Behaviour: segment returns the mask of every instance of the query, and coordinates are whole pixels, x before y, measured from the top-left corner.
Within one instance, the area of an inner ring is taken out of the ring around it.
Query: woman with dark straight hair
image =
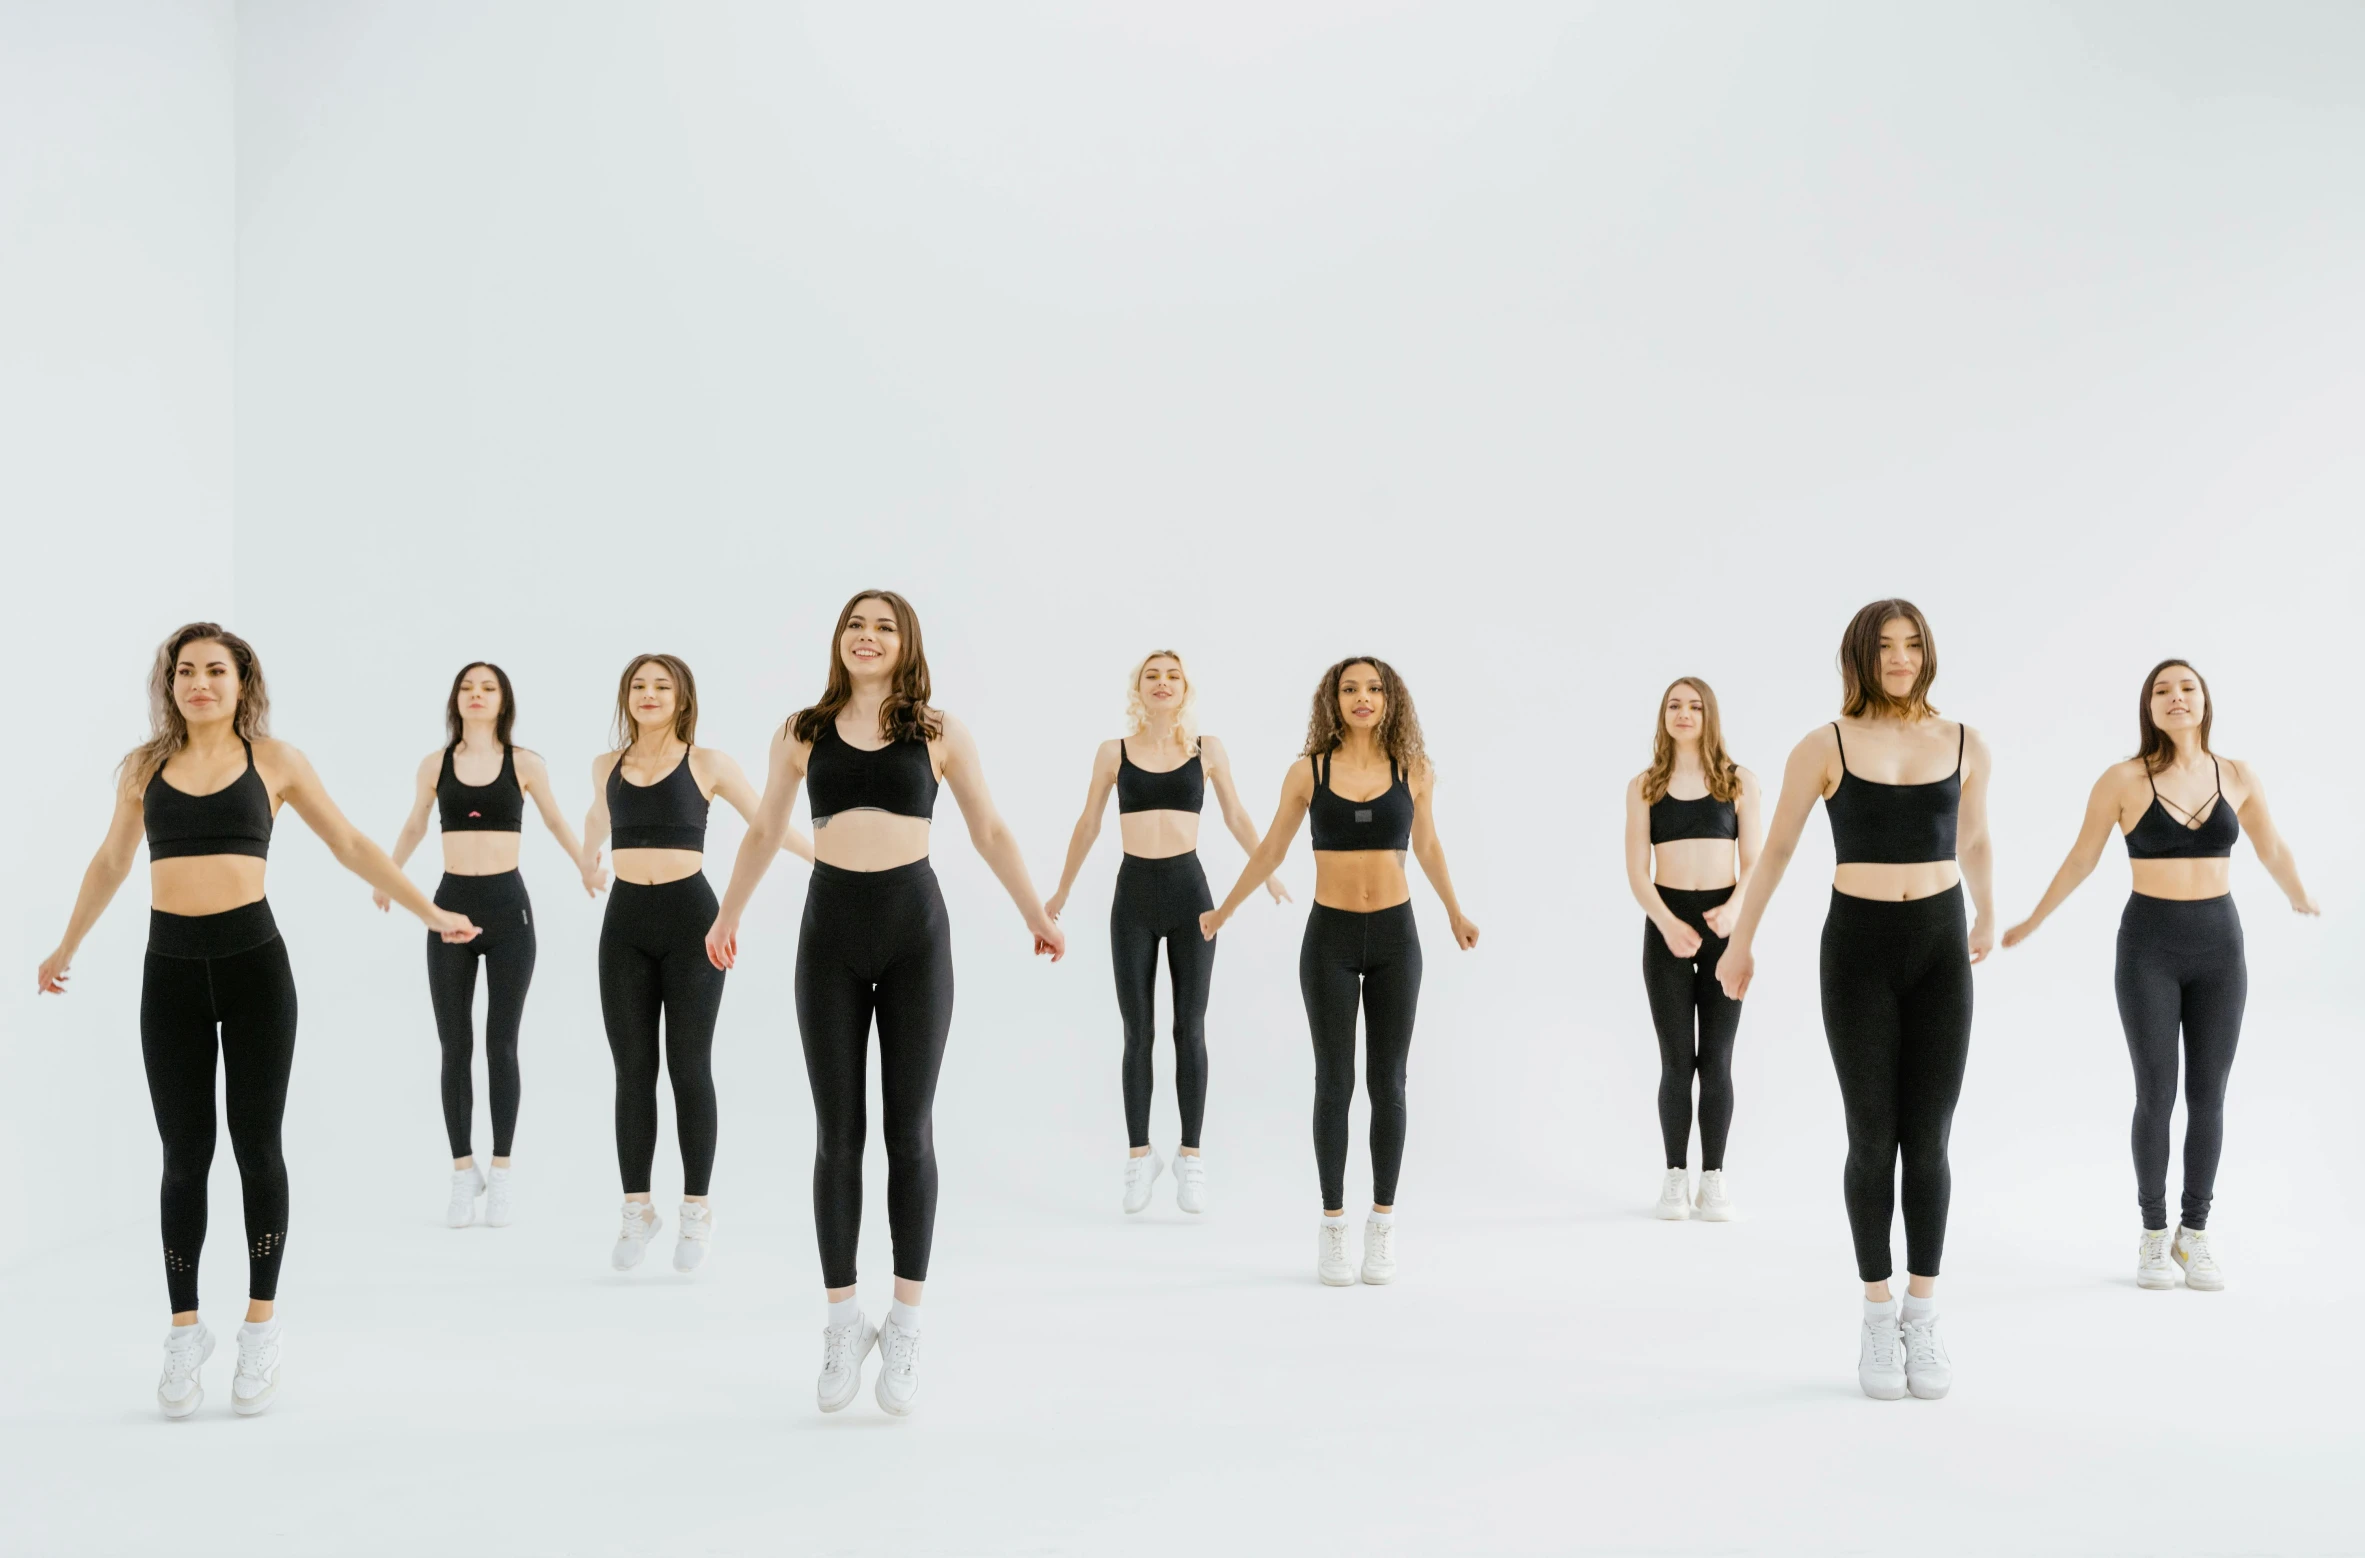
[[[474,941],[454,944],[430,934],[426,944],[428,985],[441,1051],[440,1097],[452,1162],[446,1225],[458,1229],[477,1221],[476,1198],[484,1197],[482,1220],[489,1227],[506,1227],[512,1218],[511,1150],[520,1102],[519,1033],[537,952],[532,910],[519,866],[525,799],[529,797],[594,897],[602,883],[555,798],[547,767],[539,754],[511,743],[517,704],[508,674],[492,662],[474,661],[458,670],[447,697],[445,743],[422,759],[415,772],[414,803],[390,854],[400,868],[425,837],[431,812],[441,825],[444,871],[433,901],[467,916],[482,930]],[[480,961],[488,987],[485,1050],[492,1144],[489,1172],[480,1171],[473,1156],[473,1006]],[[378,890],[372,898],[383,913],[391,899]]]
[[[1875,1399],[1942,1398],[1951,1386],[1951,1362],[1938,1336],[1935,1298],[1951,1191],[1948,1140],[1968,1057],[1973,1001],[1971,968],[1992,950],[1992,861],[1985,809],[1990,765],[1986,743],[1970,726],[1941,720],[1928,695],[1938,667],[1934,638],[1919,608],[1893,598],[1862,607],[1846,628],[1838,660],[1843,682],[1842,718],[1809,734],[1790,755],[1769,836],[1718,967],[1725,994],[1741,1000],[1754,976],[1753,937],[1793,855],[1816,800],[1823,799],[1831,823],[1837,865],[1820,948],[1824,1024],[1847,1116],[1848,1146],[1844,1191],[1864,1300],[1859,1353],[1859,1386]],[[1901,1309],[1891,1293],[1891,1234],[1901,1163],[1909,1284]]]
[[[277,810],[288,805],[326,843],[337,860],[450,941],[466,941],[478,933],[466,916],[434,905],[336,806],[302,752],[269,734],[269,698],[260,662],[250,644],[213,622],[179,628],[159,647],[150,678],[150,736],[121,763],[109,831],[84,877],[65,935],[38,971],[40,992],[64,994],[74,954],[133,868],[143,834],[150,854],[152,911],[140,1006],[141,1048],[163,1153],[162,1242],[172,1319],[157,1400],[166,1417],[185,1418],[203,1401],[201,1371],[215,1344],[199,1315],[198,1268],[208,1222],[207,1181],[216,1142],[215,1073],[219,1054],[227,1119],[243,1187],[249,1296],[232,1387],[232,1409],[247,1416],[267,1410],[280,1383],[281,1331],[274,1304],[288,1227],[289,1191],[280,1135],[297,1028],[297,1000],[289,958],[265,894],[266,859]]]
[[[890,1415],[906,1415],[916,1405],[920,1306],[928,1271],[938,1187],[931,1112],[952,1018],[953,972],[948,919],[930,859],[931,819],[940,784],[958,801],[973,844],[1019,911],[1037,954],[1064,955],[1065,936],[1038,901],[1016,839],[993,806],[975,741],[961,721],[931,705],[932,686],[919,620],[909,603],[891,591],[865,590],[848,601],[836,620],[823,696],[788,719],[773,740],[767,785],[704,943],[716,971],[734,966],[741,916],[781,844],[800,787],[810,789],[814,860],[797,950],[796,1007],[816,1117],[814,1212],[827,1305],[817,1403],[823,1412],[840,1411],[859,1391],[863,1361],[875,1343],[882,1356],[875,1399]],[[878,1036],[895,1294],[883,1325],[874,1329],[861,1313],[857,1292],[867,1058],[874,1019]]]
[[[1644,981],[1663,1062],[1657,1102],[1667,1167],[1655,1213],[1664,1220],[1728,1221],[1734,1214],[1724,1180],[1724,1152],[1734,1108],[1732,1057],[1741,1008],[1717,983],[1716,969],[1761,845],[1761,791],[1756,777],[1726,754],[1716,697],[1705,680],[1690,676],[1671,683],[1661,697],[1652,764],[1629,784],[1626,800],[1625,846],[1630,889],[1646,915],[1642,954]],[[1696,1201],[1687,1179],[1695,1076],[1702,1164]]]
[[[2154,668],[2138,693],[2138,753],[2106,769],[2091,791],[2077,840],[2035,910],[2003,936],[2008,949],[2027,939],[2093,871],[2113,830],[2125,840],[2133,881],[2117,935],[2116,993],[2136,1083],[2132,1146],[2142,1223],[2136,1281],[2142,1289],[2220,1290],[2225,1280],[2207,1233],[2223,1133],[2225,1096],[2246,1002],[2247,974],[2242,927],[2230,890],[2232,849],[2243,832],[2296,913],[2319,913],[2269,812],[2262,781],[2253,766],[2217,755],[2210,744],[2214,709],[2206,681],[2186,660],[2170,658]],[[2180,1219],[2172,1236],[2167,1222],[2166,1187],[2181,1038],[2187,1113]]]

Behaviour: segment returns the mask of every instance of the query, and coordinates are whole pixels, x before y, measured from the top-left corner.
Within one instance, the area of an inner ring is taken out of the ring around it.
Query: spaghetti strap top
[[[1912,864],[1956,860],[1963,745],[1968,729],[1958,724],[1958,754],[1956,771],[1942,780],[1920,784],[1886,784],[1863,780],[1847,770],[1843,739],[1840,746],[1843,775],[1838,787],[1826,801],[1838,863]],[[1836,740],[1841,728],[1833,721]]]
[[[1152,772],[1133,763],[1123,738],[1119,741],[1121,761],[1115,788],[1120,814],[1167,809],[1197,814],[1204,809],[1204,772],[1200,756],[1195,752],[1185,763],[1170,770]]]
[[[679,762],[658,782],[644,787],[623,779],[621,753],[608,774],[605,791],[609,809],[612,847],[618,850],[643,848],[703,851],[709,805],[691,770],[690,749],[686,748]]]
[[[2212,797],[2189,821],[2180,821],[2170,809],[2171,803],[2157,792],[2156,781],[2147,773],[2153,795],[2152,803],[2124,837],[2130,859],[2200,859],[2229,857],[2241,833],[2238,815],[2222,794],[2222,772],[2212,753],[2212,762],[2218,785]]]
[[[1319,851],[1407,850],[1415,806],[1409,786],[1391,757],[1391,788],[1368,801],[1352,801],[1337,795],[1330,787],[1331,753],[1309,757],[1315,783],[1309,811],[1312,848]]]
[[[253,758],[251,742],[242,737],[247,768],[223,789],[198,796],[180,790],[164,779],[161,763],[143,793],[143,824],[151,860],[224,855],[266,858],[273,825],[270,797]]]

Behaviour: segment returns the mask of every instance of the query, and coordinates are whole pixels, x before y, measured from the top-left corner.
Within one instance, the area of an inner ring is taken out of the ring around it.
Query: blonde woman
[[[1110,914],[1110,951],[1124,1036],[1121,1078],[1129,1144],[1122,1203],[1127,1214],[1144,1210],[1163,1165],[1150,1147],[1156,964],[1163,941],[1171,986],[1180,1139],[1173,1162],[1177,1207],[1189,1213],[1205,1210],[1205,1173],[1200,1144],[1208,1077],[1204,1024],[1216,944],[1200,935],[1197,917],[1214,904],[1196,848],[1206,788],[1213,787],[1227,827],[1246,852],[1254,853],[1259,836],[1236,791],[1223,743],[1197,731],[1194,688],[1180,655],[1163,649],[1146,657],[1135,669],[1127,693],[1127,734],[1101,744],[1095,759],[1087,800],[1072,835],[1061,880],[1045,907],[1055,921],[1099,833],[1111,789],[1116,792],[1124,852]],[[1276,878],[1265,884],[1275,903],[1289,901],[1286,889]]]
[[[1718,964],[1762,840],[1761,792],[1755,777],[1725,752],[1716,697],[1703,679],[1688,676],[1671,684],[1662,696],[1652,764],[1629,784],[1626,799],[1626,856],[1630,888],[1645,912],[1642,971],[1663,1061],[1657,1101],[1667,1168],[1655,1214],[1665,1220],[1729,1221],[1734,1214],[1724,1182],[1724,1155],[1734,1104],[1731,1062],[1742,1006],[1717,983]],[[1702,1168],[1695,1201],[1687,1178],[1695,1075]]]

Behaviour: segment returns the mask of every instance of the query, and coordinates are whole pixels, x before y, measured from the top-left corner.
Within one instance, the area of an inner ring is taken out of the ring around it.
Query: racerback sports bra
[[[917,738],[894,741],[879,749],[858,749],[845,742],[832,721],[824,725],[812,745],[805,779],[815,825],[844,811],[873,810],[925,819],[931,819],[940,784],[935,774],[928,740]]]
[[[1330,753],[1309,758],[1315,783],[1309,811],[1312,848],[1317,851],[1407,850],[1414,814],[1413,797],[1392,757],[1390,763],[1391,786],[1382,795],[1365,801],[1351,801],[1334,793],[1330,787]]]
[[[2217,773],[2217,790],[2192,822],[2179,821],[2169,809],[2171,803],[2157,792],[2156,781],[2152,781],[2153,802],[2124,837],[2130,859],[2198,859],[2230,857],[2241,831],[2238,815],[2222,793],[2222,775],[2212,754],[2213,772]]]
[[[226,855],[267,858],[273,820],[269,794],[254,761],[251,743],[242,737],[247,768],[223,789],[198,796],[180,790],[164,780],[161,763],[143,793],[144,830],[151,860]]]
[[[457,779],[455,761],[456,747],[446,747],[435,791],[441,829],[446,833],[478,831],[515,833],[522,832],[523,798],[514,763],[514,749],[504,744],[501,768],[494,780],[484,786],[469,786]]]
[[[1847,770],[1843,741],[1839,747],[1844,776],[1826,803],[1838,863],[1914,864],[1957,859],[1957,829],[1961,791],[1961,761],[1966,728],[1958,724],[1957,769],[1945,779],[1924,784],[1886,784],[1862,780]],[[1835,740],[1840,726],[1834,721]]]
[[[1143,769],[1132,761],[1124,740],[1119,740],[1121,761],[1116,783],[1118,807],[1121,814],[1161,810],[1200,813],[1204,806],[1204,772],[1200,757],[1196,752],[1183,764],[1171,770],[1155,772]]]
[[[691,769],[690,750],[686,748],[679,762],[658,782],[643,787],[623,779],[621,753],[608,774],[605,788],[613,849],[681,849],[702,853],[709,807]]]
[[[1679,800],[1665,794],[1649,808],[1649,834],[1652,845],[1691,839],[1738,840],[1737,810],[1734,801],[1718,801],[1712,794],[1688,800]]]

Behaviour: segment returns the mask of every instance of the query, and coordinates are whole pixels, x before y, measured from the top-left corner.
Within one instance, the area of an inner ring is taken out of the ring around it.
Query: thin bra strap
[[[2216,792],[2216,798],[2222,798],[2223,794],[2222,787],[2222,772],[2217,760],[2212,752],[2213,774],[2215,778]]]
[[[1843,777],[1847,772],[1847,768],[1844,747],[1844,742],[1838,722],[1831,722],[1843,768]]]
[[[1959,775],[1964,750],[1967,739],[1967,725],[1962,722],[1958,721],[1958,754],[1956,774]]]
[[[1317,789],[1328,789],[1328,774],[1327,753],[1309,754],[1310,766],[1315,779]]]

